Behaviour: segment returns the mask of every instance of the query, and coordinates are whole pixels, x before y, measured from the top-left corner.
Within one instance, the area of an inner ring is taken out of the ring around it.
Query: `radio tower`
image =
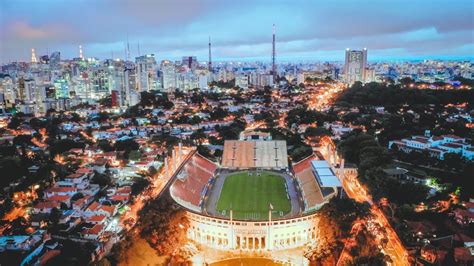
[[[276,64],[275,66],[276,52],[275,41],[276,27],[274,23],[273,26],[273,30],[272,47],[272,69],[273,81],[275,85],[276,83]]]
[[[37,59],[36,57],[35,50],[33,47],[31,50],[31,63],[37,63]]]
[[[209,55],[208,68],[209,72],[213,73],[212,72],[212,65],[211,50],[211,38],[209,35],[209,44],[208,42]]]
[[[211,36],[209,36],[209,62],[207,63],[207,67],[210,73],[211,72],[212,74],[212,64],[211,49]]]
[[[130,59],[130,48],[129,44],[128,33],[127,34],[127,39],[126,54],[126,61],[129,61]]]
[[[83,54],[83,50],[82,45],[79,45],[79,57],[82,61],[84,59]]]

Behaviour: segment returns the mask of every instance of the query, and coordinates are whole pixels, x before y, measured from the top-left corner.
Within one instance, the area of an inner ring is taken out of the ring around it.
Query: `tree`
[[[467,201],[468,200],[474,196],[474,179],[472,175],[473,175],[474,171],[474,163],[470,162],[472,163],[467,164],[464,168],[459,176],[459,181],[457,182],[454,183],[460,187],[460,194],[461,198]]]
[[[12,117],[9,122],[7,126],[10,129],[12,129],[16,130],[23,122],[23,120],[21,119],[16,115]]]
[[[74,148],[78,148],[83,149],[85,148],[85,144],[82,142],[78,142],[71,139],[63,139],[59,140],[53,140],[49,142],[50,144],[49,151],[50,149],[50,156],[53,157],[58,154],[60,154]]]
[[[293,162],[297,162],[309,156],[313,153],[313,151],[311,147],[307,145],[300,145],[302,146],[298,146],[295,148],[291,149],[289,154]]]
[[[114,149],[110,143],[107,139],[100,139],[99,141],[98,139],[97,145],[102,151],[107,152],[113,151]]]
[[[315,137],[330,136],[332,135],[330,131],[328,129],[321,127],[308,127],[305,131],[304,135],[306,136],[304,137]]]
[[[110,95],[106,96],[105,97],[100,99],[99,102],[100,105],[106,107],[112,107],[112,96]]]
[[[207,135],[205,134],[203,129],[199,129],[191,134],[190,139],[193,140],[194,143],[201,144],[207,137]]]
[[[102,188],[111,185],[112,181],[112,179],[109,175],[105,173],[103,174],[96,172],[94,172],[94,175],[90,183],[97,184]]]
[[[146,178],[140,177],[135,177],[133,181],[133,183],[131,187],[131,194],[135,196],[136,195],[140,194],[144,189],[150,185],[150,181]]]
[[[127,139],[125,140],[115,141],[114,149],[118,151],[127,151],[138,150],[140,146],[139,145],[135,140],[131,139]]]
[[[156,249],[159,255],[164,255],[171,254],[180,247],[181,244],[187,242],[187,237],[186,233],[189,226],[189,220],[187,219],[186,212],[179,208],[174,208],[175,204],[169,195],[166,195],[149,203],[140,212],[141,230],[141,236],[145,238],[150,244],[154,248]]]
[[[62,211],[59,209],[55,207],[53,208],[52,208],[50,213],[49,220],[53,226],[56,226],[58,224],[60,219],[62,215]]]

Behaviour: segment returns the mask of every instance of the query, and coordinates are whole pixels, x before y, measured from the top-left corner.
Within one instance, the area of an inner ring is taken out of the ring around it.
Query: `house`
[[[129,186],[124,186],[119,188],[118,188],[115,194],[118,195],[125,196],[129,196],[131,193],[131,187]]]
[[[448,254],[448,250],[441,248],[434,247],[434,246],[429,244],[422,247],[422,248],[420,252],[421,258],[428,262],[428,263],[438,265],[444,265],[444,263]]]
[[[473,223],[474,223],[474,213],[469,211],[470,210],[465,210],[460,208],[453,210],[452,215],[453,215],[456,222],[461,225],[467,225]]]
[[[474,160],[474,149],[471,144],[467,143],[465,138],[458,137],[453,135],[431,136],[430,132],[426,131],[424,136],[420,136],[416,135],[410,138],[406,138],[399,140],[395,140],[389,141],[388,148],[392,150],[395,146],[401,151],[408,153],[414,151],[426,151],[433,157],[435,157],[443,161],[445,154],[450,153],[458,154],[464,158],[468,160]]]
[[[52,187],[45,191],[46,197],[48,198],[57,195],[62,196],[69,195],[67,196],[72,196],[78,192],[77,188],[73,187],[60,187],[54,186],[56,187]]]
[[[100,186],[97,184],[91,184],[86,188],[81,191],[81,192],[83,195],[94,196],[100,191]]]
[[[107,221],[108,220],[106,215],[92,215],[94,216],[87,217],[85,220],[85,222],[93,224],[99,224],[104,225]]]
[[[86,239],[93,240],[98,240],[105,230],[105,226],[102,224],[95,224],[93,227],[84,229],[81,233],[82,237]]]
[[[104,173],[106,169],[107,159],[101,158],[99,158],[95,160],[96,161],[92,163],[92,168],[99,173]]]
[[[87,173],[80,173],[76,172],[76,173],[71,174],[64,178],[64,181],[79,189],[84,189],[89,186],[89,177]]]
[[[80,210],[82,209],[90,203],[93,199],[93,197],[87,195],[83,197],[79,199],[78,199],[72,203],[72,209],[76,210]]]
[[[84,215],[89,217],[95,215],[97,211],[100,206],[100,203],[96,201],[95,201],[87,207],[84,211]]]
[[[68,195],[54,195],[50,197],[49,196],[48,201],[54,202],[65,203],[69,208],[71,204],[71,200],[72,196]]]
[[[53,208],[55,208],[59,209],[60,207],[60,203],[56,201],[44,201],[36,204],[32,209],[32,213],[37,214],[42,213],[49,214]]]
[[[473,265],[474,263],[474,255],[470,249],[469,247],[456,247],[454,250],[454,261],[459,265]]]
[[[59,242],[49,239],[45,241],[32,252],[21,262],[20,266],[27,265],[46,265],[47,261],[48,261],[53,258],[60,254],[62,246]]]
[[[112,205],[110,206],[106,205],[102,205],[98,210],[97,213],[106,215],[108,217],[112,217],[117,213],[117,209],[116,206]]]
[[[129,201],[129,196],[119,195],[114,195],[109,198],[109,199],[114,202],[116,202],[125,203]]]
[[[89,207],[88,206],[84,212],[84,216],[90,217],[96,215],[105,215],[106,217],[110,217],[114,216],[117,212],[117,210],[116,206],[112,205],[113,206],[103,205],[96,201],[94,201]]]
[[[30,250],[40,243],[46,235],[46,230],[39,230],[30,235],[24,235],[4,236],[0,236],[0,253],[7,250],[20,251],[26,251]]]

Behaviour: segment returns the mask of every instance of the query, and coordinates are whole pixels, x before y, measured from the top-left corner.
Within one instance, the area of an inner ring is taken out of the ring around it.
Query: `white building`
[[[344,71],[346,83],[351,84],[357,81],[364,82],[366,81],[367,56],[367,50],[365,47],[362,51],[346,49],[345,56],[345,60]]]
[[[175,65],[171,62],[167,60],[163,60],[161,64],[161,69],[163,81],[162,82],[163,88],[166,92],[167,91],[171,89],[175,89],[177,86],[176,68]]]
[[[390,141],[387,148],[391,149],[395,146],[397,146],[399,150],[408,153],[414,151],[425,151],[429,152],[432,156],[437,158],[443,160],[446,153],[453,153],[458,154],[464,158],[471,161],[474,160],[474,149],[471,144],[467,143],[465,138],[460,137],[452,135],[434,136],[430,136],[428,131],[424,136],[413,136],[410,138],[406,138],[399,140]]]
[[[149,91],[154,89],[154,80],[156,80],[156,73],[157,67],[155,58],[153,54],[149,54],[137,57],[136,58],[136,70],[137,88],[139,92],[145,91]]]
[[[239,74],[235,76],[235,86],[244,89],[248,89],[249,83],[249,76],[245,74]]]

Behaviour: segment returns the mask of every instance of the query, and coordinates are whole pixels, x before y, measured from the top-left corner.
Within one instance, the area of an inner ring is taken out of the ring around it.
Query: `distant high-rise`
[[[197,66],[198,65],[197,58],[194,56],[185,56],[183,57],[182,58],[182,64],[183,66],[187,66],[189,69],[194,70]]]
[[[164,91],[167,91],[171,89],[175,89],[177,86],[176,72],[176,68],[174,64],[171,62],[167,60],[163,60],[161,64],[161,69],[163,82],[162,82]]]
[[[367,55],[367,48],[365,48],[361,51],[357,50],[351,50],[346,48],[345,59],[344,71],[345,79],[346,83],[351,84],[357,81],[364,82],[366,81]]]
[[[37,60],[35,50],[33,47],[31,50],[31,63],[37,63]]]
[[[79,57],[82,61],[84,59],[83,54],[83,50],[82,45],[79,45]]]
[[[60,52],[58,51],[56,51],[52,53],[50,57],[49,63],[51,67],[56,68],[54,67],[59,67],[61,58],[60,56]]]
[[[209,35],[209,41],[208,45],[209,49],[209,56],[208,67],[208,71],[212,73],[212,65],[211,50],[211,39]]]
[[[276,58],[276,45],[275,47],[276,38],[275,33],[276,35],[276,29],[275,24],[273,24],[273,28],[272,45],[272,69],[273,81],[275,85],[276,83],[276,66],[275,62]]]
[[[154,89],[153,81],[155,80],[156,76],[156,70],[157,66],[154,54],[149,54],[137,57],[136,58],[136,71],[137,87],[139,92],[145,91],[149,91]]]

